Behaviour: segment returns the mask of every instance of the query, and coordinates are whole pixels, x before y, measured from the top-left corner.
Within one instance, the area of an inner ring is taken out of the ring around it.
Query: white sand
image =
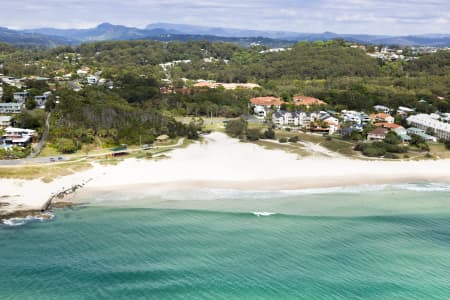
[[[149,160],[128,159],[115,166],[103,166],[96,164],[93,169],[56,179],[50,183],[38,181],[0,179],[0,196],[10,196],[0,198],[0,202],[10,203],[8,210],[40,209],[51,195],[63,189],[90,179],[83,193],[91,191],[131,190],[135,192],[141,190],[176,189],[187,188],[194,189],[200,187],[267,190],[341,186],[346,185],[379,184],[420,181],[435,181],[450,182],[450,160],[409,162],[405,161],[366,161],[341,158],[312,158],[298,159],[297,155],[273,150],[267,150],[254,144],[242,143],[221,133],[213,133],[206,138],[207,142],[194,144],[186,149],[178,149],[168,154],[171,158],[157,161]]]

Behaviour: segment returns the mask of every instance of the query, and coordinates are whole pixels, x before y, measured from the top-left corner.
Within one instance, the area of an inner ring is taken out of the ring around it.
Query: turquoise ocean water
[[[450,299],[450,187],[436,184],[417,184],[374,188],[334,189],[319,191],[266,193],[260,192],[202,191],[195,193],[174,193],[159,197],[148,195],[132,198],[117,194],[87,199],[91,203],[72,209],[62,209],[54,212],[55,217],[51,222],[32,221],[20,226],[0,225],[0,299]]]

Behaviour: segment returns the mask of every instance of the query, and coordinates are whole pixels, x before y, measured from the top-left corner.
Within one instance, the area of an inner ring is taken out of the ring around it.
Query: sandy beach
[[[24,180],[0,179],[0,200],[2,213],[20,210],[40,210],[51,196],[69,187],[89,181],[83,189],[77,192],[71,200],[76,202],[78,198],[84,198],[90,194],[100,194],[117,191],[135,193],[154,192],[170,190],[189,190],[213,188],[221,189],[268,190],[281,190],[332,187],[354,185],[399,183],[408,182],[450,182],[450,160],[426,161],[370,161],[335,158],[310,157],[300,158],[296,155],[277,150],[267,150],[255,144],[242,143],[221,133],[213,133],[205,137],[205,141],[193,144],[187,148],[175,150],[167,154],[170,158],[159,160],[127,159],[117,165],[104,166],[96,163],[92,169],[56,179],[49,183],[45,183],[40,180]]]

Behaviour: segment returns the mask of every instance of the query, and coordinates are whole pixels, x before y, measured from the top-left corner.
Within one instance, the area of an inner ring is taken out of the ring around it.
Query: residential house
[[[17,103],[0,103],[0,113],[3,114],[16,114],[21,113],[22,108],[23,104]]]
[[[385,106],[381,105],[376,105],[375,104],[374,109],[376,112],[380,112],[385,114],[389,114],[391,113],[391,109]]]
[[[397,112],[403,114],[408,114],[416,112],[414,111],[416,110],[403,106],[399,106],[397,110]]]
[[[403,143],[407,143],[411,142],[411,138],[412,139],[410,135],[408,135],[407,131],[404,127],[400,126],[391,130],[396,133],[400,138]]]
[[[6,128],[11,126],[13,118],[10,116],[0,116],[0,128]]]
[[[368,133],[368,138],[367,136],[368,141],[384,141],[386,137],[388,132],[389,132],[388,129],[384,128],[377,128],[372,131]]]
[[[420,137],[426,141],[427,142],[437,142],[437,138],[429,135],[425,133],[425,130],[419,128],[413,127],[411,127],[407,129],[407,131],[408,135],[413,136],[411,135],[416,135]]]
[[[390,115],[385,113],[378,113],[376,114],[372,114],[368,117],[370,118],[372,122],[379,122],[394,123],[395,118]]]
[[[93,85],[97,84],[98,82],[98,78],[95,76],[89,76],[85,78],[87,79],[86,80],[88,84]]]
[[[24,92],[17,92],[13,94],[14,100],[16,103],[20,103],[21,104],[25,103],[28,98],[29,94],[27,91],[22,91]]]
[[[34,99],[36,101],[36,105],[41,108],[44,108],[46,102],[51,95],[52,94],[49,90],[47,93],[46,91],[43,95],[39,96],[35,96]]]
[[[77,71],[77,75],[80,77],[84,77],[88,75],[89,73],[89,71],[84,70],[80,69],[78,70]]]
[[[424,132],[428,131],[432,131],[434,136],[438,139],[441,139],[446,141],[450,141],[450,124],[437,120],[433,119],[430,115],[424,114],[417,114],[419,115],[414,115],[407,118],[407,122],[408,124],[424,131]]]
[[[254,112],[256,116],[262,118],[266,117],[268,112],[273,108],[276,112],[280,109],[283,102],[280,98],[274,97],[258,97],[250,99],[250,104],[253,108]]]
[[[31,144],[32,141],[34,136],[36,136],[36,131],[34,130],[18,128],[9,127],[5,129],[5,133],[2,138],[4,143],[8,145],[12,145],[16,146],[25,147],[30,144]]]
[[[297,127],[305,127],[309,120],[308,115],[304,112],[295,112],[277,111],[279,112],[275,112],[272,116],[272,122],[278,127],[292,126]]]

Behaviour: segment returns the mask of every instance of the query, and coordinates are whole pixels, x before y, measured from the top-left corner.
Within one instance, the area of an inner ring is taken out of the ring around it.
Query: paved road
[[[81,156],[67,155],[40,157],[30,158],[11,160],[0,160],[0,166],[9,166],[28,165],[32,165],[49,164],[67,161],[75,160],[79,160],[88,158],[103,157],[112,154],[111,150],[106,152],[98,153],[94,154]],[[127,153],[131,153],[140,151],[144,150],[157,149],[166,149],[178,147],[183,145],[185,139],[181,137],[176,144],[169,145],[153,146],[151,148],[147,149],[138,148],[134,149],[130,149],[126,150]]]

